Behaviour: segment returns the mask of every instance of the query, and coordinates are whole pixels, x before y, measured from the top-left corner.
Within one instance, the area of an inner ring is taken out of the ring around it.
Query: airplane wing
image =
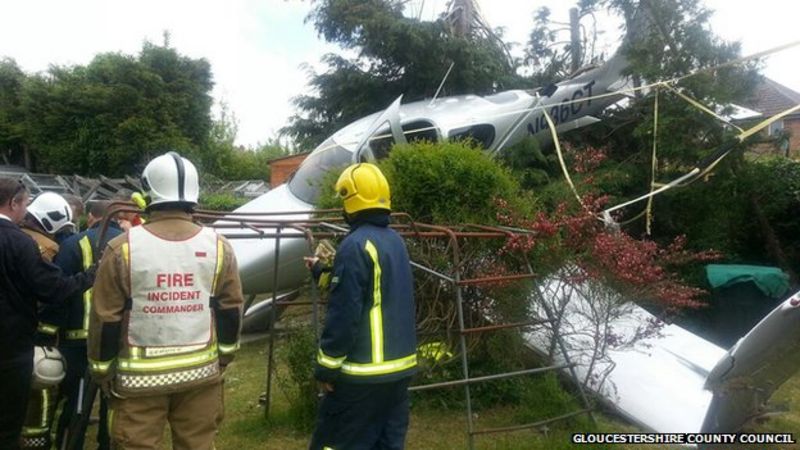
[[[560,328],[571,362],[575,363],[578,379],[587,380],[586,387],[630,421],[647,430],[669,433],[690,433],[699,432],[712,397],[712,393],[704,389],[706,377],[715,365],[726,353],[723,349],[675,325],[664,325],[658,334],[641,340],[630,346],[611,347],[603,358],[597,360],[591,350],[597,347],[591,337],[593,326],[590,319],[595,300],[587,298],[587,290],[568,288],[555,278],[544,282],[539,289],[548,304],[555,305],[560,299],[569,298],[561,320]],[[626,341],[641,331],[641,326],[656,320],[653,315],[633,303],[623,306],[622,312],[609,325],[616,339]],[[546,354],[550,346],[552,332],[543,328],[526,333],[525,337],[530,347],[538,352]],[[608,373],[604,383],[600,383],[590,373]],[[557,363],[565,362],[559,351],[553,355]],[[542,310],[534,301],[533,307]]]

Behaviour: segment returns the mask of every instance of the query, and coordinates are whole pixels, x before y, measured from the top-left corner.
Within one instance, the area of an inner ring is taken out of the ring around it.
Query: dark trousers
[[[64,403],[61,415],[58,421],[56,437],[56,448],[61,449],[71,422],[83,400],[81,393],[86,393],[88,386],[86,381],[88,361],[87,356],[87,351],[85,346],[60,347],[61,352],[67,361],[67,373],[60,386],[59,401]],[[100,393],[100,418],[97,436],[98,449],[105,450],[110,448],[110,444],[107,423],[108,412],[106,399]],[[76,449],[84,449],[84,436],[78,436]],[[91,414],[90,410],[87,414]]]
[[[326,394],[321,403],[315,430],[310,445],[310,450],[320,450],[327,447],[336,450],[400,450],[404,448],[405,437],[409,422],[409,403],[408,390],[409,378],[394,382],[378,384],[335,383],[334,392]]]
[[[26,450],[49,450],[52,446],[50,433],[55,413],[55,403],[58,389],[56,386],[42,389],[32,389],[29,394],[25,421],[22,430],[22,448]]]
[[[26,357],[19,358],[13,361],[0,361],[0,400],[2,404],[0,411],[0,449],[6,449],[15,450],[19,448],[21,431],[25,418],[31,383],[33,354],[31,348],[31,354]]]

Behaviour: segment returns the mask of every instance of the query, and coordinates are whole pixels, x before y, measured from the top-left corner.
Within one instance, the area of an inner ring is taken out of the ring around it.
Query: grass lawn
[[[263,408],[258,405],[258,398],[265,386],[266,340],[244,345],[235,362],[226,373],[226,416],[216,443],[217,450],[276,449],[307,449],[310,431],[298,431],[291,413],[289,400],[293,394],[273,378],[273,398],[269,420],[265,420]],[[466,449],[465,414],[460,408],[446,409],[412,405],[412,416],[407,442],[407,449]],[[549,431],[547,435],[529,430],[480,436],[476,438],[476,448],[501,450],[558,449],[577,447],[569,443],[569,433],[583,429],[579,422],[572,422]],[[800,439],[800,376],[795,376],[776,393],[770,403],[788,408],[788,412],[757,426],[753,431],[794,432]],[[516,406],[500,406],[479,411],[475,418],[476,428],[498,427],[524,423],[515,420],[522,413]],[[601,431],[637,431],[634,427],[602,414],[596,414]],[[286,379],[286,369],[282,364],[278,370],[277,378]],[[417,394],[412,394],[412,404]]]

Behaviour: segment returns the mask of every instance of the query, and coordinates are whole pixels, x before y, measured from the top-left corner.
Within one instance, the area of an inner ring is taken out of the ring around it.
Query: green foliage
[[[316,348],[313,333],[310,327],[305,327],[289,334],[285,342],[280,348],[280,357],[285,363],[288,368],[288,378],[278,378],[279,382],[285,390],[292,391],[289,395],[289,408],[288,415],[293,426],[299,431],[310,432],[313,428],[317,407],[317,384],[313,377],[314,359]]]
[[[330,209],[343,208],[343,201],[341,197],[339,197],[335,191],[335,185],[341,173],[347,166],[343,166],[339,168],[333,168],[325,173],[325,176],[320,180],[313,182],[318,186],[319,196],[315,206],[320,209]],[[390,180],[390,186],[392,195],[392,199],[394,202],[394,187],[392,186]]]
[[[24,74],[13,59],[3,57],[0,61],[0,154],[10,162],[24,163],[24,125],[20,108],[21,93],[25,78]]]
[[[87,66],[51,67],[47,73],[29,76],[24,80],[20,101],[20,108],[24,122],[24,141],[33,151],[38,171],[92,175],[120,176],[138,171],[151,157],[169,150],[176,150],[195,160],[208,139],[211,123],[210,114],[212,81],[210,65],[203,59],[193,59],[180,55],[174,48],[146,43],[136,57],[117,53],[98,54]]]
[[[800,204],[800,161],[793,160],[782,157],[769,157],[748,162],[745,166],[745,179],[756,188],[754,192],[765,213],[772,217],[787,219],[796,218],[797,209]]]
[[[220,175],[223,179],[234,180],[257,179],[269,181],[270,177],[270,173],[269,161],[273,159],[283,157],[288,155],[288,150],[282,147],[271,144],[266,144],[254,150],[239,148],[234,149],[226,163],[222,165]]]
[[[520,194],[519,185],[510,172],[481,150],[461,142],[431,143],[424,142],[395,148],[381,166],[392,188],[393,210],[410,213],[417,221],[452,224],[469,222],[487,224],[496,223],[496,216],[498,212],[497,199],[504,199],[520,210],[530,210],[530,206]]]
[[[550,372],[544,375],[521,376],[489,381],[472,385],[471,390],[473,410],[479,413],[489,409],[504,406],[512,407],[513,414],[509,414],[506,423],[530,423],[562,415],[583,408],[574,396],[563,387],[554,373]],[[512,331],[501,331],[486,334],[479,339],[477,346],[470,351],[470,376],[475,377],[492,375],[505,372],[523,370],[536,365],[537,361],[525,346],[520,334]],[[463,388],[450,388],[422,391],[416,395],[415,408],[453,410],[463,409],[465,405]],[[418,383],[422,384],[459,379],[462,375],[459,357],[455,357],[449,363],[434,370],[422,372]],[[557,429],[580,429],[586,431],[591,429],[590,423],[583,416],[553,425]]]
[[[232,211],[252,200],[248,198],[225,193],[214,193],[212,194],[201,194],[199,200],[200,208],[217,211]]]
[[[660,197],[655,204],[655,226],[659,235],[684,234],[690,237],[688,243],[693,249],[713,248],[722,252],[728,261],[779,266],[785,270],[800,271],[800,240],[798,236],[800,225],[796,212],[800,206],[800,163],[781,157],[752,160],[746,160],[723,164],[709,180],[697,182],[686,188]],[[769,238],[775,238],[784,260],[770,246]],[[760,221],[758,207],[766,223]]]
[[[537,140],[532,137],[527,137],[521,141],[504,149],[500,155],[500,159],[511,171],[519,181],[522,188],[527,189],[535,189],[546,185],[560,176],[557,156],[553,153],[545,156]]]
[[[450,64],[456,64],[441,95],[453,95],[470,93],[485,94],[523,85],[497,39],[479,36],[459,37],[449,33],[445,20],[427,22],[405,17],[403,13],[405,0],[318,0],[307,20],[313,22],[318,33],[328,41],[357,52],[359,57],[350,59],[330,53],[322,59],[329,69],[323,73],[317,73],[308,68],[314,94],[296,96],[295,103],[300,112],[291,118],[291,124],[282,131],[294,138],[302,148],[311,148],[338,129],[360,117],[384,109],[401,94],[407,102],[433,96]]]

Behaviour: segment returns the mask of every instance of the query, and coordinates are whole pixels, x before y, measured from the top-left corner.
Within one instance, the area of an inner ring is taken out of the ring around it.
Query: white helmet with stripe
[[[36,197],[28,207],[28,211],[37,221],[48,234],[55,234],[67,227],[74,227],[72,220],[72,210],[68,202],[59,194],[52,192],[44,192]]]
[[[167,203],[177,203],[197,205],[199,195],[199,179],[197,170],[192,163],[175,152],[170,152],[152,159],[145,168],[141,177],[142,186],[149,199],[149,206]]]
[[[36,346],[34,348],[32,386],[37,389],[41,389],[56,386],[64,379],[66,372],[66,360],[56,348],[52,347],[44,347]]]

